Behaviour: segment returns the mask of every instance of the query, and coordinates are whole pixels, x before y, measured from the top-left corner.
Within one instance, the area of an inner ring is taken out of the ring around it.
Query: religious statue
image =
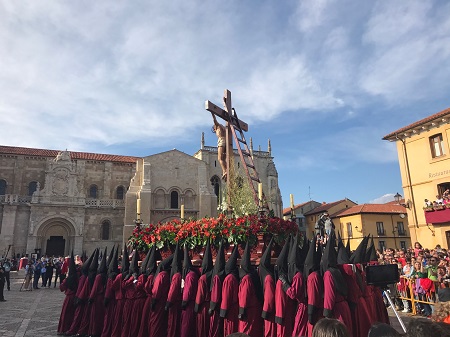
[[[217,122],[216,118],[214,114],[212,114],[214,122],[214,125],[212,129],[215,134],[217,135],[218,139],[217,148],[218,146],[218,160],[220,165],[222,169],[222,179],[226,180],[227,174],[226,153],[226,129],[224,126]]]

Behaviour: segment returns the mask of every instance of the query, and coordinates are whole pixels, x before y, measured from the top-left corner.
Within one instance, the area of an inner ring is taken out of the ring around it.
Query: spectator
[[[414,257],[415,255],[416,259],[419,254],[419,252],[423,251],[422,245],[418,242],[415,242],[414,245]]]
[[[40,288],[38,287],[39,279],[41,276],[42,263],[40,260],[36,260],[34,264],[34,269],[33,267],[34,272],[33,285],[33,290],[34,288],[36,290]]]
[[[6,279],[7,290],[10,291],[10,272],[12,268],[12,264],[9,259],[5,259],[3,263],[4,271],[5,281]]]
[[[377,323],[373,324],[368,333],[368,337],[392,337],[403,336],[398,332],[391,326],[385,323]]]
[[[34,266],[31,259],[25,267],[26,272],[24,284],[24,290],[26,291],[30,291],[32,290],[31,285],[32,287],[32,280],[34,272]]]
[[[340,321],[336,319],[328,318],[323,318],[315,324],[312,334],[312,337],[349,337],[349,333],[345,325]]]
[[[429,320],[423,319],[412,319],[409,323],[407,329],[407,337],[419,337],[440,336],[446,336],[441,326],[436,323]]]
[[[46,265],[45,277],[44,282],[44,287],[46,287],[50,288],[52,281],[54,269],[54,266],[51,259],[50,258]]]

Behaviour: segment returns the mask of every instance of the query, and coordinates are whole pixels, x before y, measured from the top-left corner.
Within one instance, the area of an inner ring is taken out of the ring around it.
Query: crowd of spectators
[[[436,199],[433,201],[426,199],[424,201],[424,209],[430,208],[434,208],[442,206],[446,206],[448,203],[450,206],[450,190],[448,189],[444,191],[445,192],[441,195],[436,195]]]
[[[25,281],[22,289],[26,291],[36,290],[42,288],[50,288],[51,286],[56,287],[58,280],[61,284],[66,276],[68,269],[68,261],[63,257],[52,257],[44,256],[39,259],[31,259],[25,267],[26,272]]]

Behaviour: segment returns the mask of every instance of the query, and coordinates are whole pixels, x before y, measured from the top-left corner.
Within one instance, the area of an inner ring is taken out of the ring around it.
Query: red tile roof
[[[382,138],[384,140],[396,141],[396,135],[410,130],[422,125],[425,124],[432,122],[434,120],[438,119],[443,118],[450,114],[450,108],[441,111],[437,113],[420,120],[411,124],[401,128],[395,131],[390,133]]]
[[[306,205],[311,202],[316,202],[314,201],[307,201],[309,202],[305,202],[300,204],[294,205],[294,210],[298,210],[297,209],[302,207]],[[291,209],[289,206],[288,208],[284,208],[283,211],[283,215],[290,215],[291,213]]]
[[[402,205],[387,203],[389,204],[366,204],[358,205],[342,210],[330,216],[333,217],[339,217],[358,214],[366,213],[375,214],[373,213],[384,214],[397,214],[406,213],[406,209]]]
[[[73,152],[69,151],[72,160],[78,159],[82,160],[105,161],[113,162],[130,163],[135,163],[139,157],[106,154],[102,154],[82,152]],[[42,149],[20,147],[4,146],[0,146],[0,154],[20,155],[29,156],[42,157],[46,157],[55,158],[60,151],[56,150]]]
[[[315,208],[305,213],[304,215],[312,215],[321,213],[326,212],[328,212],[329,209],[338,204],[347,201],[349,201],[355,204],[357,204],[347,198],[345,199],[339,200],[334,202],[322,204],[322,205]]]

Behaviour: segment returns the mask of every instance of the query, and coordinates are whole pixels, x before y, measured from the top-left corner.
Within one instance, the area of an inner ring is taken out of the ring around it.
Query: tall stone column
[[[3,210],[3,214],[1,222],[0,245],[0,255],[7,251],[9,245],[13,245],[14,241],[14,235],[16,223],[17,212],[18,206],[16,205],[4,205]]]

